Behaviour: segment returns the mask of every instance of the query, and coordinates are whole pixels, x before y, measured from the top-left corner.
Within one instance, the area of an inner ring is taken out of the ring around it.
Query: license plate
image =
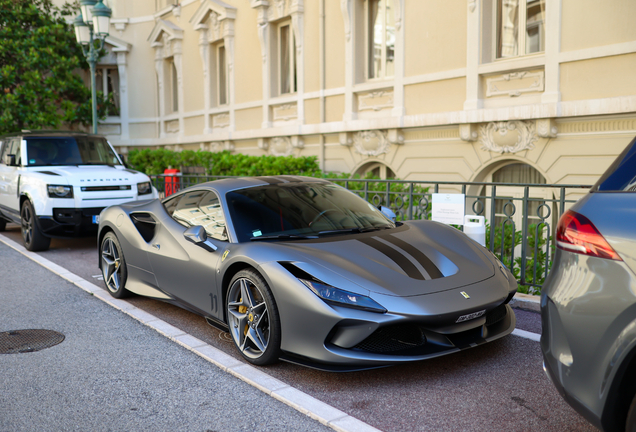
[[[456,323],[458,323],[474,319],[482,316],[485,314],[485,310],[481,310],[483,311],[480,311],[465,315],[461,316],[457,319]]]
[[[98,215],[94,215],[93,217],[92,215],[92,220],[93,224],[99,224],[100,216]]]

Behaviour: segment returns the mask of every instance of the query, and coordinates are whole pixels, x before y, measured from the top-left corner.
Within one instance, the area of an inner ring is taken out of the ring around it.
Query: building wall
[[[166,2],[151,0],[110,0],[115,12],[107,45],[123,74],[121,97],[128,114],[105,120],[103,127],[121,125],[109,131],[109,139],[124,152],[136,147],[165,146],[176,148],[232,149],[249,155],[317,155],[324,170],[353,173],[381,163],[402,179],[475,181],[488,180],[494,170],[511,162],[530,164],[551,184],[593,183],[636,133],[636,28],[629,19],[636,14],[636,3],[631,0],[545,0],[542,27],[545,32],[543,51],[496,59],[495,0],[393,0],[394,19],[388,24],[394,28],[393,75],[368,78],[365,13],[365,0],[285,0],[276,2],[256,0],[182,0],[180,7],[164,6]],[[290,21],[294,36],[296,64],[295,92],[279,95],[281,63],[279,24]],[[170,84],[156,72],[155,64],[180,58],[179,112],[169,113],[158,91]],[[218,107],[212,99],[217,78],[209,63],[215,43],[226,45],[228,104]]]

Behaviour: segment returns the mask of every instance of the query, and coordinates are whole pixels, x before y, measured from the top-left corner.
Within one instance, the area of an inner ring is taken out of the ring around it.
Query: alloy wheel
[[[236,280],[229,290],[228,313],[230,332],[240,351],[246,356],[253,359],[261,357],[268,347],[270,333],[269,312],[263,296],[260,290],[253,282],[246,278],[241,278]]]
[[[112,239],[108,238],[103,241],[101,254],[102,258],[102,268],[104,280],[109,290],[116,293],[120,289],[122,276],[121,271],[121,261],[118,250]]]
[[[24,242],[28,245],[32,242],[33,236],[33,216],[29,205],[23,205],[22,209],[21,220],[21,229]]]

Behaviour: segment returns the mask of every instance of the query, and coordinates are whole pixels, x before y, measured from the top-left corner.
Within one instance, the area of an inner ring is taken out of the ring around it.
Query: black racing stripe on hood
[[[379,236],[380,238],[389,242],[402,249],[413,257],[426,271],[432,279],[441,278],[444,276],[437,266],[421,251],[409,243],[390,234]]]
[[[424,280],[425,278],[413,263],[406,257],[403,254],[389,246],[373,238],[368,238],[364,239],[356,239],[359,241],[377,250],[395,262],[411,279]]]

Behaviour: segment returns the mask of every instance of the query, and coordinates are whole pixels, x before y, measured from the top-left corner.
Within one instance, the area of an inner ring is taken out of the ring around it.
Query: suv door
[[[19,222],[20,218],[19,199],[19,190],[21,155],[21,139],[17,138],[9,138],[4,143],[0,157],[0,208],[5,215],[11,217],[14,221]],[[15,166],[9,165],[11,155],[15,156]]]

